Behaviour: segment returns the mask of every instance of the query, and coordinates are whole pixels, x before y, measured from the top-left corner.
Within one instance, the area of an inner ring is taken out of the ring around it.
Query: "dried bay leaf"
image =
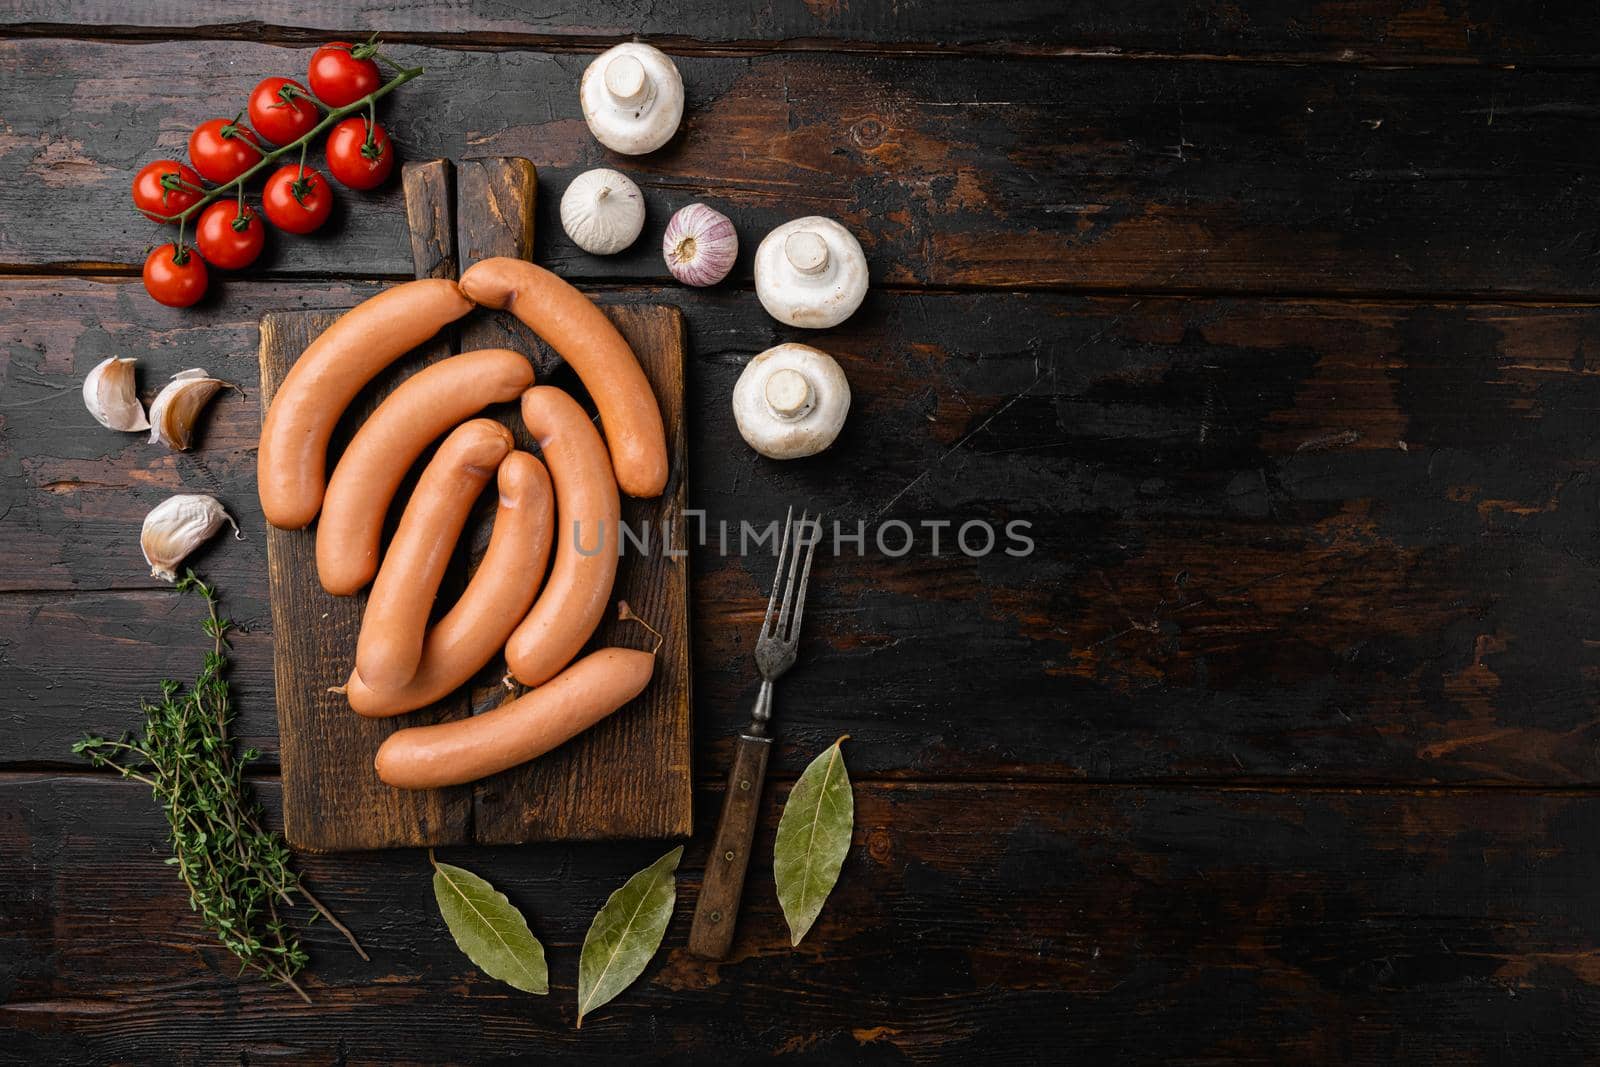
[[[641,974],[659,947],[674,909],[676,894],[674,874],[684,849],[680,845],[637,874],[611,895],[594,918],[583,945],[579,967],[577,1027],[581,1027],[584,1016],[613,999]]]
[[[487,881],[465,869],[438,862],[429,854],[435,870],[433,884],[439,909],[458,947],[485,974],[526,992],[542,995],[548,993],[548,971],[542,944],[533,936],[523,915]]]
[[[779,901],[790,929],[792,945],[798,945],[814,923],[838,877],[851,842],[853,827],[853,796],[841,749],[847,737],[842,737],[808,765],[789,795],[780,819],[774,847],[774,874]]]

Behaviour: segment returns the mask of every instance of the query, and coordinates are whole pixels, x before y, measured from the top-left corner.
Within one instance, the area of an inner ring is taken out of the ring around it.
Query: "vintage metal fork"
[[[766,729],[772,712],[773,683],[794,664],[814,549],[821,536],[820,518],[803,515],[796,525],[790,508],[787,513],[775,580],[754,653],[762,679],[749,728],[738,737],[726,797],[706,869],[688,942],[691,953],[716,960],[726,956],[732,941],[755,828],[760,812],[760,801],[771,741]]]

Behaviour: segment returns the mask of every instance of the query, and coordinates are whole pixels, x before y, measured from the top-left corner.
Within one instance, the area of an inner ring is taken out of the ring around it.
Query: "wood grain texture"
[[[285,791],[285,836],[295,848],[319,852],[461,843],[471,839],[471,790],[464,787],[422,791],[394,790],[379,780],[371,762],[383,740],[405,725],[435,723],[467,715],[467,701],[459,693],[403,719],[367,719],[353,712],[343,694],[328,691],[348,680],[367,596],[335,597],[323,590],[316,572],[315,529],[283,530],[266,526],[267,563],[280,761]],[[261,319],[261,410],[264,415],[281,380],[305,348],[339,317],[335,312],[268,313]],[[371,413],[388,390],[368,390],[342,422],[348,433]],[[405,361],[422,367],[450,354],[449,340],[436,340]]]
[[[804,944],[791,950],[771,881],[771,842],[784,789],[767,805],[738,936],[729,961],[709,964],[684,947],[719,792],[702,793],[697,833],[678,872],[678,905],[659,956],[617,1001],[572,1030],[578,951],[590,919],[611,891],[662,851],[659,843],[444,850],[439,857],[485,876],[527,914],[550,959],[551,995],[529,998],[480,975],[458,951],[438,916],[422,851],[302,858],[299,865],[320,897],[352,926],[374,959],[363,964],[328,926],[309,929],[311,1009],[246,977],[189,915],[180,881],[161,862],[164,822],[142,787],[86,776],[0,778],[0,1033],[8,1054],[37,1065],[288,1060],[298,1063],[615,1062],[700,1061],[712,1041],[720,1062],[1033,1063],[1066,1048],[1086,1062],[1422,1064],[1586,1062],[1600,1056],[1600,1000],[1590,948],[1599,938],[1600,801],[1590,794],[1285,792],[1170,788],[856,783],[855,840],[835,889]]]
[[[455,279],[459,274],[455,220],[455,167],[449,159],[410,161],[402,164],[402,183],[406,213],[406,228],[409,236],[414,274],[416,278]]]
[[[413,0],[211,5],[15,0],[0,10],[0,775],[0,1061],[51,1063],[793,1062],[1467,1065],[1600,1062],[1594,843],[1600,766],[1595,419],[1600,407],[1593,126],[1600,29],[1594,6],[1473,0],[1131,0],[1127,3],[628,0]],[[375,951],[366,966],[324,925],[311,928],[313,1009],[237,977],[161,862],[165,828],[145,789],[87,772],[66,753],[80,733],[125,730],[160,677],[191,677],[198,648],[193,605],[150,580],[135,547],[143,511],[173,490],[219,494],[248,533],[197,555],[240,623],[233,674],[244,736],[277,760],[265,533],[254,493],[257,317],[267,309],[351,307],[381,279],[411,277],[414,251],[396,188],[338,195],[333,221],[312,239],[272,237],[261,264],[184,313],[153,306],[132,274],[157,232],[127,208],[128,180],[149,159],[180,156],[196,122],[231,113],[261,75],[302,73],[312,45],[382,28],[391,54],[429,69],[382,106],[402,158],[526,155],[547,182],[530,256],[621,306],[679,303],[694,341],[687,409],[695,486],[713,541],[691,549],[699,814],[664,951],[623,998],[572,1031],[576,955],[590,915],[660,843],[448,849],[511,895],[550,950],[554,996],[528,999],[478,975],[438,922],[421,851],[299,857],[315,886]],[[718,524],[776,517],[800,498],[845,521],[1029,520],[1030,557],[940,555],[847,551],[822,562],[800,664],[780,695],[774,781],[731,961],[707,964],[683,948],[735,734],[751,698],[750,648],[771,564],[714,545]],[[858,315],[823,341],[851,375],[856,407],[836,450],[806,463],[767,464],[738,443],[726,394],[751,354],[797,336],[766,319],[749,292],[750,251],[771,226],[806,212],[838,217],[867,240],[876,286]],[[770,843],[786,781],[847,729],[857,796],[857,843],[815,931],[792,951],[772,889]],[[675,54],[690,89],[684,130],[659,154],[625,161],[596,147],[577,112],[575,85],[594,52],[639,32]],[[177,456],[89,424],[76,395],[83,372],[112,354],[137,356],[146,399],[175,370],[200,364],[241,384],[211,405],[197,451]],[[619,165],[645,189],[648,235],[620,257],[582,256],[554,224],[559,193],[578,172]],[[729,284],[707,293],[668,286],[651,233],[696,199],[730,213],[747,250]]]
[[[618,164],[642,185],[652,234],[683,205],[701,199],[730,214],[744,240],[735,282],[749,283],[751,256],[763,233],[801,214],[836,216],[863,240],[877,285],[1477,296],[1486,292],[1575,299],[1600,296],[1590,240],[1569,220],[1600,215],[1600,184],[1590,180],[1592,76],[1587,72],[1444,67],[1405,69],[1163,61],[1119,63],[970,57],[956,69],[948,58],[835,54],[680,57],[690,101],[681,133],[663,151],[632,161],[611,157],[589,135],[574,91],[588,55],[418,47],[396,50],[429,71],[385,101],[381,112],[404,157],[522,156],[534,161],[550,194],[540,206],[535,260],[574,280],[668,281],[658,244],[646,238],[619,256],[589,257],[567,241],[555,219],[561,190],[584,169]],[[156,230],[127,205],[128,183],[146,161],[181,153],[189,129],[246,96],[263,71],[304,69],[308,51],[241,42],[116,43],[11,38],[0,42],[0,66],[8,71],[7,135],[0,142],[0,218],[51,218],[51,226],[0,226],[0,266],[88,268],[139,263]],[[340,190],[334,220],[315,239],[274,239],[256,272],[409,277],[413,269],[400,198],[385,190],[360,195]]]
[[[457,220],[462,271],[482,260],[499,256],[534,260],[538,191],[537,170],[529,160],[520,158],[465,159],[460,166]],[[463,350],[497,347],[509,348],[531,357],[541,381],[562,364],[563,360],[512,315],[478,310],[463,323],[461,338]],[[518,415],[506,420],[522,448],[532,448],[532,440]]]
[[[713,960],[725,959],[732,945],[737,928],[755,833],[761,820],[766,769],[772,745],[771,738],[742,735],[734,742],[734,756],[724,792],[722,809],[709,850],[687,942],[688,950],[694,955]]]
[[[673,50],[738,49],[754,51],[810,49],[1117,56],[1159,52],[1194,56],[1341,62],[1443,62],[1592,63],[1600,53],[1600,27],[1583,5],[1415,4],[1400,0],[1329,0],[1311,7],[1282,0],[1243,0],[1225,5],[1189,0],[1148,0],[1064,9],[1054,0],[921,0],[914,4],[853,3],[835,0],[777,0],[759,5],[728,4],[719,0],[599,0],[579,7],[551,0],[507,6],[487,0],[351,0],[333,10],[309,0],[283,0],[258,10],[229,5],[185,11],[149,1],[108,4],[100,0],[14,0],[0,11],[0,24],[31,33],[80,34],[87,30],[111,36],[192,35],[306,40],[377,31],[411,40],[461,39],[501,45],[599,47],[641,34]]]
[[[780,691],[774,775],[791,776],[842,732],[858,738],[852,771],[901,776],[1574,784],[1600,783],[1593,710],[1600,696],[1597,605],[1578,595],[1597,581],[1594,412],[1600,411],[1600,311],[1587,307],[878,293],[826,341],[852,380],[855,408],[836,449],[805,462],[765,462],[739,443],[726,398],[749,355],[791,337],[742,292],[635,289],[602,294],[608,304],[681,302],[693,341],[689,381],[690,508],[705,510],[710,538],[692,548],[697,767],[719,781],[755,691],[750,651],[771,579],[771,549],[738,554],[739,522],[781,521],[786,503],[805,500],[846,525],[892,518],[918,525],[917,551],[891,559],[873,543],[818,557],[800,662]],[[264,526],[254,494],[255,320],[263,310],[329,299],[350,305],[371,289],[229,280],[227,302],[187,316],[151,305],[136,281],[0,279],[0,590],[0,676],[9,727],[0,760],[72,764],[66,750],[83,730],[119,733],[159,678],[187,675],[190,614],[147,575],[135,541],[142,514],[169,491],[215,492],[239,518],[247,540],[217,539],[197,559],[246,629],[237,668],[243,737],[274,753]],[[110,354],[138,357],[145,397],[174,371],[202,362],[243,385],[207,411],[199,451],[178,456],[89,424],[76,392],[82,373]],[[922,522],[953,518],[1033,522],[1034,554],[969,559],[933,545]],[[732,531],[726,556],[716,541],[722,522]]]

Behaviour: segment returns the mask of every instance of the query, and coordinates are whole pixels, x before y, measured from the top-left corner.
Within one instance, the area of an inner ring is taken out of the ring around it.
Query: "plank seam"
[[[1125,48],[1104,44],[1046,44],[998,39],[947,44],[934,41],[879,42],[847,38],[810,37],[705,39],[679,34],[650,35],[651,42],[669,53],[693,57],[749,58],[790,53],[830,53],[897,58],[956,59],[978,57],[1039,61],[1183,62],[1265,66],[1319,66],[1386,69],[1471,68],[1490,70],[1547,70],[1581,72],[1600,68],[1600,55],[1532,57],[1440,55],[1343,49],[1300,52],[1273,51],[1242,53]],[[200,26],[83,25],[32,22],[0,26],[0,38],[81,40],[131,44],[231,41],[306,47],[323,43],[333,30],[252,22],[222,23]],[[495,51],[540,51],[555,54],[595,54],[633,36],[629,34],[534,34],[505,31],[464,31],[456,33],[394,31],[383,34],[386,43],[458,50]]]

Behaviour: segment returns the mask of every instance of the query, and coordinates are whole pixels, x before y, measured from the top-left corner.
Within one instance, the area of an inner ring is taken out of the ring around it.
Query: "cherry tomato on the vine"
[[[157,302],[170,307],[188,307],[200,300],[205,294],[208,283],[207,269],[200,256],[191,248],[179,249],[171,242],[152,249],[143,265],[143,279],[146,289]]]
[[[263,208],[269,221],[287,232],[305,234],[315,231],[327,220],[332,208],[333,194],[326,180],[315,169],[289,163],[276,171],[267,181],[262,193]]]
[[[189,139],[189,154],[195,170],[208,180],[217,184],[224,184],[231,181],[261,160],[262,153],[253,131],[241,124],[238,117],[233,120],[218,118],[203,123],[194,130]]]
[[[346,106],[375,91],[382,85],[382,77],[376,62],[369,57],[372,50],[368,45],[354,46],[347,42],[333,42],[317,49],[309,64],[308,81],[314,94],[324,103],[335,108]]]
[[[364,117],[350,117],[335,125],[329,135],[326,145],[326,156],[328,168],[333,177],[347,187],[359,190],[372,189],[383,183],[392,172],[395,156],[390,138],[380,124],[372,124],[369,138],[369,121]]]
[[[135,207],[153,221],[162,222],[162,217],[180,213],[195,204],[202,196],[201,177],[193,170],[174,160],[158,160],[148,164],[139,171],[132,184],[132,195]]]
[[[270,77],[260,81],[252,92],[248,104],[250,123],[261,137],[273,144],[284,145],[296,140],[311,130],[320,120],[319,108],[309,99],[304,87],[290,79],[281,77]]]
[[[265,226],[252,207],[245,206],[241,212],[235,199],[229,198],[213,203],[201,212],[196,230],[195,243],[202,257],[213,266],[228,270],[243,269],[255,261],[263,249],[265,238]]]

